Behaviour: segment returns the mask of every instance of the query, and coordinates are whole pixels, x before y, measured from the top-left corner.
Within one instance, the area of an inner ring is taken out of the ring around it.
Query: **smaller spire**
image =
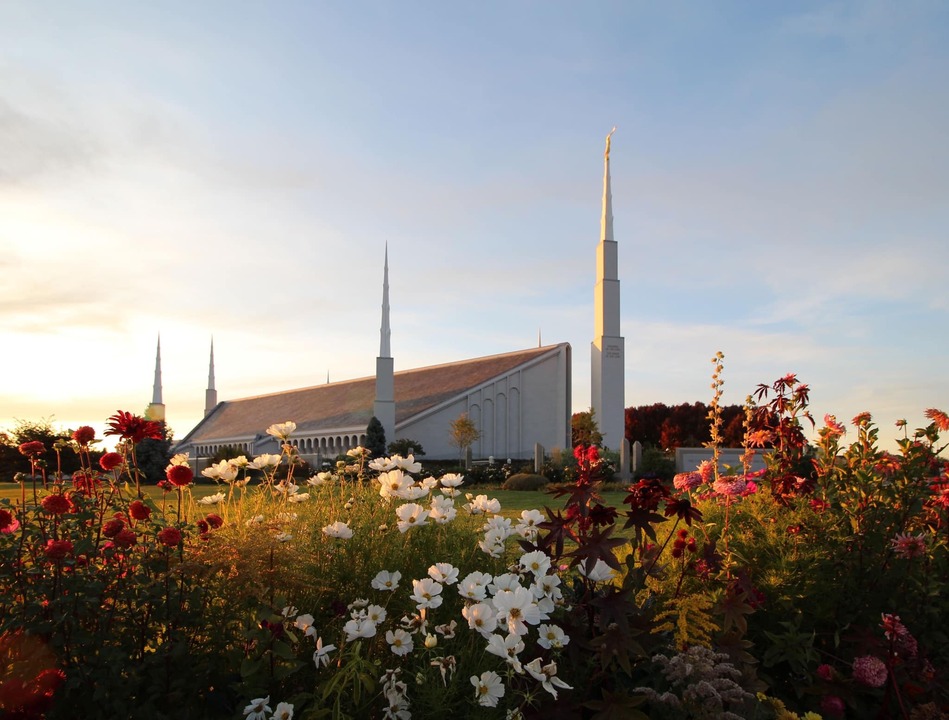
[[[327,370],[326,379],[326,384],[330,384],[330,375],[329,370]]]
[[[541,330],[539,326],[538,331],[538,348],[542,347]]]
[[[601,229],[601,241],[613,241],[613,224],[611,190],[610,167],[610,158],[611,136],[616,130],[615,125],[606,138],[606,146],[604,156],[604,174]]]
[[[209,369],[208,382],[208,390],[215,390],[214,360],[214,353],[213,334],[211,338],[210,351]]]
[[[153,390],[152,404],[162,404],[162,390],[161,367],[161,359],[160,332],[158,336],[156,355]]]

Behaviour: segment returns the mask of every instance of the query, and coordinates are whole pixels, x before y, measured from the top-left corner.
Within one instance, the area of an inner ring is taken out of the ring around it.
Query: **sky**
[[[627,406],[711,400],[712,355],[725,353],[724,403],[742,403],[755,388],[792,372],[811,387],[811,411],[844,420],[869,410],[889,443],[899,418],[922,427],[926,408],[948,409],[949,215],[949,5],[939,0],[807,2],[427,2],[61,1],[8,0],[0,12],[0,430],[27,419],[99,427],[118,409],[142,413],[151,398],[157,336],[161,335],[163,398],[171,430],[181,438],[202,418],[211,338],[219,400],[231,399],[373,375],[379,340],[383,256],[388,244],[393,358],[398,370],[529,348],[563,341],[573,345],[573,410],[588,409],[596,246],[599,240],[604,138],[613,126],[611,161],[615,239],[618,243]]]

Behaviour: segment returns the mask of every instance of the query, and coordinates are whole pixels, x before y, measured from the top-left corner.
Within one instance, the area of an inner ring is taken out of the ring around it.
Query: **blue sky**
[[[813,411],[848,418],[869,409],[891,437],[896,418],[921,426],[925,407],[949,408],[945,366],[949,208],[949,4],[911,0],[807,3],[488,2],[484,3],[298,2],[8,2],[0,6],[0,427],[44,416],[61,425],[100,424],[118,408],[140,412],[150,399],[156,334],[162,333],[163,388],[170,426],[182,437],[202,416],[210,336],[214,336],[219,397],[236,398],[372,374],[378,350],[383,250],[389,243],[393,350],[397,370],[519,349],[566,340],[574,347],[574,410],[589,406],[589,350],[604,138],[611,127],[614,224],[619,247],[627,405],[708,401],[712,355],[725,352],[725,402],[740,403],[755,387],[793,371],[812,387]]]

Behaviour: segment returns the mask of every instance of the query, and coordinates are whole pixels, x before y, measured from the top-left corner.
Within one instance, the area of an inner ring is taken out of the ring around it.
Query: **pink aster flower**
[[[856,658],[853,663],[853,676],[855,680],[869,687],[880,687],[884,685],[888,676],[888,670],[885,663],[875,656],[868,655]]]
[[[747,483],[742,477],[726,476],[714,482],[712,486],[714,491],[720,495],[732,497],[741,495],[747,489]]]
[[[898,533],[890,542],[891,548],[896,555],[905,559],[922,556],[926,553],[926,537],[924,533],[913,535],[909,533]]]
[[[702,476],[699,472],[694,471],[692,472],[679,473],[674,476],[673,481],[674,488],[680,492],[687,491],[691,491],[704,483]]]

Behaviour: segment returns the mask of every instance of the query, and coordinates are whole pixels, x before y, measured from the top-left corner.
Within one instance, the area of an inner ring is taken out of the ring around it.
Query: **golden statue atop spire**
[[[606,137],[605,159],[609,159],[611,139],[612,134],[616,131],[615,125]]]

